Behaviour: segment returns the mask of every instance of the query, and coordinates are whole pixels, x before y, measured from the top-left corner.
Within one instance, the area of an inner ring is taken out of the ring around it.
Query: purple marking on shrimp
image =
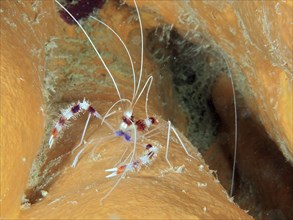
[[[62,127],[66,122],[66,118],[63,116],[62,115],[59,119],[59,122],[58,122]]]
[[[105,0],[66,0],[66,4],[64,6],[75,18],[75,19],[79,21],[81,19],[87,17],[97,8],[101,9],[105,2]],[[71,24],[76,24],[75,22],[68,13],[64,10],[60,10],[59,13],[61,18],[67,23],[73,25]]]
[[[124,136],[124,132],[123,132],[119,130],[120,131],[117,131],[115,132],[116,136]]]
[[[116,136],[123,136],[126,141],[130,141],[131,140],[131,136],[128,134],[120,130],[115,132]]]
[[[153,147],[151,144],[147,144],[146,146],[146,150],[148,150]]]
[[[92,114],[94,114],[96,112],[94,108],[91,106],[89,106],[87,110]]]
[[[80,109],[80,105],[78,104],[74,106],[71,108],[72,113],[77,113]]]
[[[124,137],[126,141],[130,141],[131,140],[131,136],[125,133],[124,132]]]
[[[131,136],[128,134],[122,131],[117,131],[115,132],[116,136],[122,137],[123,136],[126,141],[130,141],[131,140]]]

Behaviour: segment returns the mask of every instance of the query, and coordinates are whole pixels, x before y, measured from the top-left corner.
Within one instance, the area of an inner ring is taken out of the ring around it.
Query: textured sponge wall
[[[41,108],[43,99],[41,91],[42,75],[38,65],[42,63],[42,56],[40,48],[44,45],[44,36],[41,32],[42,28],[37,25],[34,26],[36,12],[14,1],[1,1],[1,83],[1,213],[1,217],[6,218],[16,218],[19,212],[21,198],[28,179],[28,173],[31,167],[32,160],[37,153],[44,129],[44,120],[43,113]],[[22,22],[27,19],[32,22]]]
[[[55,79],[50,77],[43,83],[46,65],[44,62],[45,52],[51,52],[43,49],[50,40],[50,36],[55,36],[61,33],[73,38],[77,35],[75,29],[64,25],[58,15],[53,1],[1,1],[1,7],[1,176],[1,218],[15,218],[19,216],[21,199],[27,183],[32,162],[40,148],[44,131],[43,100],[43,93],[45,98],[54,96],[55,106],[51,108],[56,110],[60,107],[57,102],[62,102],[60,106],[81,97],[80,92],[88,91],[93,93],[93,88],[85,88],[81,91],[73,84],[81,79],[80,74],[72,78],[69,72],[58,84],[68,80],[70,88],[75,88],[67,93],[62,90],[66,86],[58,87],[51,87]],[[277,30],[269,29],[280,24],[288,25],[289,12],[292,8],[292,3],[254,3],[254,6],[225,3],[216,6],[196,1],[185,2],[173,1],[164,2],[152,1],[138,1],[146,27],[151,27],[159,24],[154,23],[153,16],[158,14],[161,19],[175,24],[179,31],[194,30],[198,24],[199,31],[205,29],[212,39],[234,59],[240,65],[248,80],[255,95],[247,98],[248,102],[253,110],[264,124],[267,130],[279,143],[288,159],[292,158],[292,137],[290,132],[292,128],[292,117],[286,112],[292,112],[292,88],[290,82],[290,72],[292,65],[288,51],[292,50],[290,27]],[[194,210],[198,211],[198,217],[204,218],[208,205],[214,210],[207,215],[211,218],[221,217],[231,209],[231,215],[243,218],[248,217],[244,212],[228,201],[220,185],[215,183],[207,169],[202,173],[197,169],[203,161],[199,160],[194,166],[187,165],[189,170],[196,170],[196,175],[185,175],[186,182],[192,181],[196,184],[196,179],[207,181],[210,187],[206,192],[201,189],[192,188],[199,200],[185,196],[184,189],[179,188],[182,178],[172,175],[158,183],[150,177],[146,178],[150,187],[140,180],[142,196],[138,196],[133,205],[139,204],[144,207],[145,197],[158,192],[159,198],[166,198],[160,192],[161,186],[170,195],[164,202],[164,210],[172,211],[172,207],[179,206],[174,199],[180,193],[184,194],[180,199],[184,198],[186,203],[193,201],[193,205],[186,207],[183,202],[180,209],[174,209],[174,213],[179,217],[194,217]],[[94,180],[92,174],[96,173],[96,167],[88,163],[82,163],[79,170],[72,171],[75,175],[68,173],[57,182],[52,189],[52,197],[44,203],[39,203],[36,208],[24,212],[21,217],[53,217],[57,213],[61,219],[73,213],[64,213],[63,207],[71,208],[76,200],[81,201],[80,209],[76,209],[75,217],[87,215],[81,211],[88,210],[88,216],[93,217],[96,210],[96,197],[91,192],[86,199],[80,197],[88,194],[71,194],[83,186],[89,186]],[[113,103],[113,93],[110,87],[110,81],[106,81],[106,89],[101,88],[94,92],[100,95],[90,95],[93,100],[104,100]],[[67,192],[70,197],[65,206],[59,206],[55,202],[54,207],[58,208],[59,212],[46,212],[47,216],[42,216],[50,202],[61,197]],[[122,209],[124,216],[133,211],[129,208],[123,209],[128,201],[127,197],[120,196],[118,201],[117,210]],[[129,188],[134,189],[133,193],[138,193],[137,184],[133,179],[128,183],[121,186],[119,193],[127,192]],[[120,78],[120,83],[125,86],[125,94],[129,96],[130,84],[122,74]],[[149,106],[161,113],[158,102],[153,98],[154,102]],[[265,24],[260,31],[252,21],[258,20],[261,16],[260,23]],[[146,208],[142,214],[155,214],[152,210]],[[113,19],[113,23],[119,23],[121,18],[119,12],[117,20]],[[127,31],[134,35],[138,33],[136,29]],[[135,53],[139,64],[139,49]],[[83,179],[79,179],[79,172],[85,175]],[[215,199],[216,203],[212,204],[208,198]],[[173,155],[181,155],[182,152],[175,151]],[[123,32],[123,26],[119,26],[118,31]],[[260,14],[254,15],[255,7]],[[171,182],[176,184],[165,188]],[[159,204],[154,210],[160,211]],[[111,17],[112,9],[107,12]],[[109,43],[113,50],[117,48]],[[46,88],[42,94],[42,85]],[[138,112],[143,112],[143,108],[139,108]],[[108,210],[104,208],[103,212],[107,214]],[[184,162],[182,158],[176,162]],[[75,132],[69,134],[75,137]],[[167,165],[161,162],[162,167]],[[51,93],[55,90],[58,94]],[[126,3],[132,4],[132,0]],[[92,134],[96,131],[92,128]],[[101,72],[98,76],[103,77]],[[184,216],[182,210],[186,211]],[[126,196],[134,195],[130,193]],[[138,41],[133,39],[134,43]]]

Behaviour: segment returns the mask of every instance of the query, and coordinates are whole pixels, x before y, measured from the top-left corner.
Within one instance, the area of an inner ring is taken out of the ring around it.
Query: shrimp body
[[[108,110],[103,117],[91,106],[89,102],[84,99],[83,102],[74,103],[65,110],[61,111],[61,115],[52,132],[49,142],[50,149],[58,135],[67,124],[71,118],[77,118],[80,113],[89,112],[88,118],[85,125],[80,142],[72,151],[72,152],[82,145],[91,115],[101,120],[101,125],[104,123],[110,128],[115,136],[122,137],[133,145],[133,149],[127,158],[118,166],[114,165],[113,168],[105,170],[105,172],[111,173],[105,177],[110,178],[119,175],[120,176],[114,185],[105,196],[101,198],[100,203],[108,197],[118,185],[127,172],[139,171],[142,166],[148,166],[157,156],[158,150],[158,146],[154,146],[150,144],[145,145],[142,155],[135,159],[136,151],[137,141],[149,135],[148,138],[151,136],[156,135],[156,133],[149,134],[154,131],[163,132],[160,128],[165,125],[156,126],[158,127],[148,131],[152,125],[156,125],[160,122],[154,117],[149,117],[148,110],[148,98],[153,80],[153,76],[149,76],[142,87],[140,88],[142,79],[144,51],[143,29],[140,14],[135,0],[134,1],[135,7],[137,12],[140,29],[141,43],[141,56],[140,69],[138,82],[137,84],[133,62],[130,53],[125,44],[118,34],[113,29],[103,22],[98,19],[91,17],[110,29],[118,38],[123,45],[129,57],[133,75],[133,96],[131,100],[126,98],[121,98],[120,92],[117,84],[114,78],[95,45],[83,27],[78,21],[62,4],[55,0],[55,1],[75,22],[83,32],[92,46],[108,73],[113,82],[119,98]],[[114,130],[113,128],[105,119],[117,111],[110,112],[114,107],[123,102],[128,102],[129,104],[128,108],[122,113],[121,121],[117,124],[118,130]],[[168,127],[165,159],[171,169],[174,169],[168,158],[169,146],[171,131],[176,136],[185,152],[188,156],[195,159],[188,151],[176,130],[169,120],[167,124]],[[136,105],[145,91],[145,119],[141,119],[135,120],[134,110]],[[79,151],[74,160],[72,167],[76,167],[79,157],[89,145],[86,145]],[[123,154],[120,160],[124,157],[124,152]],[[143,134],[138,134],[139,132]]]

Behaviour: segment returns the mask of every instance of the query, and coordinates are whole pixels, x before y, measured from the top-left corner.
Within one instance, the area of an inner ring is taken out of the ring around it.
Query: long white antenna
[[[92,16],[89,16],[93,19],[99,22],[105,26],[113,32],[117,37],[120,41],[124,47],[127,53],[130,60],[133,76],[133,95],[132,102],[134,101],[136,89],[136,80],[134,67],[132,58],[129,51],[127,47],[121,38],[112,28],[102,21]]]
[[[238,138],[238,119],[237,108],[236,95],[234,86],[234,82],[233,78],[232,73],[230,70],[230,68],[227,61],[225,57],[223,56],[224,59],[228,69],[229,74],[231,81],[233,94],[234,108],[234,123],[235,129],[234,127],[235,132],[234,143],[234,152],[233,161],[232,176],[230,193],[230,197],[234,196],[233,195],[234,187],[234,183],[236,167],[237,152]]]
[[[72,19],[76,22],[88,39],[94,49],[104,66],[111,78],[113,82],[116,89],[117,93],[119,97],[120,100],[121,98],[121,96],[115,80],[107,66],[104,61],[97,49],[93,43],[91,39],[88,35],[87,33],[82,26],[70,12],[60,3],[56,0],[54,1],[64,10],[69,14]]]
[[[170,140],[171,130],[172,130],[174,134],[175,134],[186,154],[190,157],[194,159],[197,159],[191,155],[188,151],[186,147],[181,139],[179,135],[173,126],[172,126],[170,121],[168,119],[168,127],[167,142],[166,147],[165,160],[166,160],[170,167],[170,168],[174,168],[173,167],[170,162],[168,158],[168,153]]]
[[[144,47],[144,43],[143,34],[142,23],[139,11],[137,5],[136,0],[134,0],[134,2],[137,12],[140,25],[141,41],[141,64],[140,68],[139,79],[136,92],[135,95],[136,96],[138,92],[140,86],[142,74],[143,68],[143,61]]]
[[[145,89],[148,83],[149,82],[150,82],[148,88],[146,96],[145,105],[146,114],[146,118],[148,118],[148,112],[147,107],[148,99],[148,95],[150,90],[151,84],[152,86],[153,76],[150,76],[147,80],[145,84],[140,93],[133,104],[132,107],[134,107],[138,101]]]

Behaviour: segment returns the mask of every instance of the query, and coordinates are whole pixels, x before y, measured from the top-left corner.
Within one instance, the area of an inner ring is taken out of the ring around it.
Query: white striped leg
[[[172,126],[170,121],[168,121],[168,129],[167,140],[166,151],[165,158],[170,167],[170,168],[174,168],[173,167],[170,162],[168,158],[168,154],[169,146],[171,131],[171,129],[176,136],[185,152],[188,156],[194,159],[197,159],[191,155],[188,151],[186,147],[181,139],[178,134],[174,127]]]
[[[86,122],[82,135],[80,142],[72,151],[72,153],[83,144],[83,142],[86,130],[87,130],[88,125],[91,115],[90,113],[89,115]]]
[[[52,134],[49,140],[49,148],[51,148],[54,142],[54,136]]]
[[[83,152],[92,142],[91,140],[90,142],[85,145],[78,153],[75,157],[73,163],[72,161],[71,167],[74,168],[76,167],[80,156]]]

